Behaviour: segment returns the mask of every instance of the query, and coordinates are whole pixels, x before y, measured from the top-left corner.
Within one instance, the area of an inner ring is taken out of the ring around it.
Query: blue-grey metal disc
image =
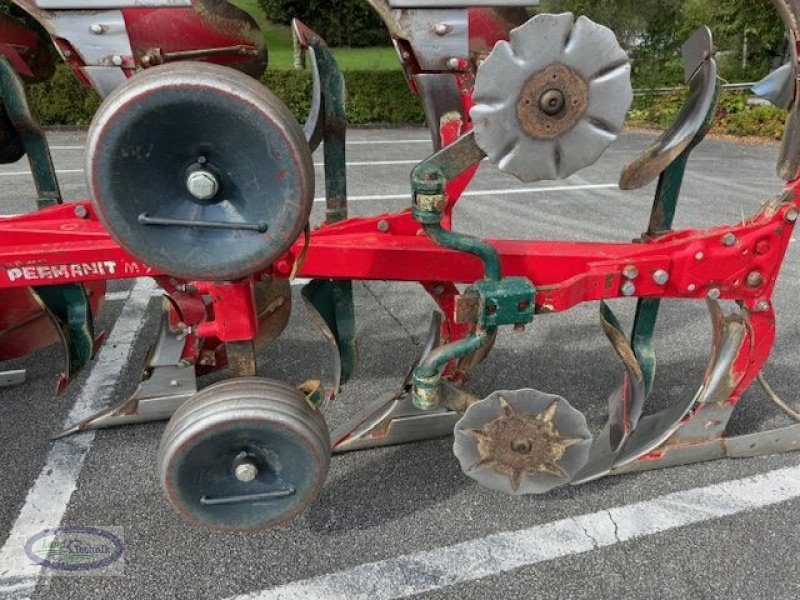
[[[511,31],[509,42],[500,41],[478,69],[474,94],[475,105],[471,111],[477,144],[500,169],[526,182],[563,178],[595,162],[620,133],[633,98],[628,57],[611,30],[582,16],[576,20],[571,13],[537,15],[521,26]]]
[[[588,460],[592,437],[583,414],[569,404],[564,398],[532,389],[524,389],[513,391],[499,391],[471,405],[455,427],[454,452],[465,474],[488,488],[514,495],[541,494],[569,482]]]
[[[315,500],[326,477],[330,458],[330,437],[324,419],[299,390],[278,382],[256,378],[227,380],[204,389],[182,406],[173,416],[162,437],[158,463],[162,486],[170,504],[189,522],[207,528],[229,531],[253,531],[275,526],[294,518]]]
[[[212,64],[183,62],[157,67],[135,76],[108,97],[95,116],[88,135],[85,168],[89,192],[101,221],[115,240],[134,257],[158,271],[185,280],[235,280],[269,266],[283,254],[304,230],[313,204],[314,182],[313,160],[302,129],[286,106],[260,83],[232,69]],[[209,175],[217,184],[201,194],[188,183],[198,170]]]

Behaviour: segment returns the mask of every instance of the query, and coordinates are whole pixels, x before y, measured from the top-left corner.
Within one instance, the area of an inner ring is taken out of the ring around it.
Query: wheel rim
[[[136,258],[166,274],[188,280],[228,280],[243,277],[272,264],[296,240],[307,222],[313,202],[314,176],[312,155],[299,125],[284,104],[268,90],[241,73],[212,64],[177,64],[158,67],[132,79],[105,100],[92,123],[88,137],[86,172],[90,193],[99,217],[116,241]]]
[[[316,497],[327,473],[330,454],[328,432],[323,420],[307,403],[299,391],[265,380],[248,379],[227,381],[203,390],[176,414],[165,432],[160,451],[160,468],[162,483],[168,500],[184,518],[200,526],[222,530],[251,531],[272,527],[289,520],[304,510]]]

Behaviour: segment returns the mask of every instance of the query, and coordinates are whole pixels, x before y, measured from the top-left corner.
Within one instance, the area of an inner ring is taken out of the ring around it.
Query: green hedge
[[[348,90],[348,118],[352,125],[379,124],[402,125],[420,125],[425,121],[420,101],[409,92],[404,76],[401,71],[351,71],[345,73]],[[100,101],[96,94],[83,88],[66,67],[60,65],[54,78],[47,82],[29,86],[29,100],[35,115],[45,125],[85,125],[89,123]],[[773,106],[747,106],[747,93],[723,93],[713,132],[745,136],[758,136],[781,139],[786,112]],[[264,76],[264,83],[286,103],[301,122],[306,119],[311,95],[311,82],[307,73],[295,71],[273,71]],[[673,121],[683,102],[684,94],[677,94],[637,97],[629,116],[629,124],[664,128]]]
[[[747,101],[750,96],[747,92],[722,92],[712,131],[714,133],[741,136],[753,136],[764,137],[778,140],[782,138],[787,112],[772,105],[762,105],[750,106]],[[683,104],[685,93],[673,93],[668,95],[644,96],[637,97],[628,117],[628,124],[664,128],[672,123]]]
[[[354,71],[346,73],[348,96],[348,117],[351,125],[378,124],[423,124],[424,114],[419,100],[410,93],[402,71],[393,71]],[[85,125],[89,123],[100,102],[99,97],[92,91],[85,89],[65,66],[59,66],[54,77],[47,82],[28,86],[28,96],[33,112],[43,125]],[[290,107],[300,121],[304,121],[308,112],[311,93],[311,82],[308,73],[295,71],[275,71],[266,73],[263,82]]]

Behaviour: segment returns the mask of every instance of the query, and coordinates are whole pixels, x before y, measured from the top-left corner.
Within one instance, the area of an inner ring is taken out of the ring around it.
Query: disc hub
[[[205,202],[213,200],[218,194],[220,187],[219,181],[213,172],[205,169],[200,169],[190,172],[186,179],[186,187],[190,194],[196,199]]]
[[[455,428],[454,452],[466,474],[486,487],[512,494],[542,493],[569,482],[586,462],[592,438],[582,414],[569,405],[565,399],[530,389],[496,393],[471,405]]]

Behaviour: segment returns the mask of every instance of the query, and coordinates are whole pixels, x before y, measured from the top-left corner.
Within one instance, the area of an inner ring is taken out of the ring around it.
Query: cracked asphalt
[[[99,432],[84,462],[62,523],[124,529],[125,569],[120,577],[54,577],[41,579],[33,596],[38,599],[228,598],[386,560],[652,500],[702,486],[712,486],[800,464],[798,454],[720,461],[605,479],[582,486],[561,488],[540,497],[510,498],[482,488],[462,474],[451,452],[451,438],[335,456],[320,498],[307,512],[285,527],[253,535],[225,535],[189,528],[168,506],[159,487],[155,461],[163,422]],[[691,598],[791,599],[800,597],[796,557],[800,551],[800,499],[677,528],[419,593],[418,598],[588,599]],[[470,190],[495,190],[493,195],[464,197],[455,212],[455,228],[482,237],[558,240],[630,241],[646,227],[654,187],[624,193],[614,189],[584,189],[580,186],[616,183],[622,166],[652,141],[653,133],[626,133],[598,162],[563,183],[579,189],[506,195],[521,184],[484,163]],[[502,332],[491,356],[477,371],[469,389],[480,397],[497,390],[531,387],[562,395],[585,414],[595,432],[604,424],[607,397],[620,382],[621,368],[600,328],[596,305],[584,305],[565,314],[538,318],[524,333]],[[325,416],[333,429],[382,392],[396,390],[423,345],[433,304],[417,284],[373,282],[354,284],[360,361],[355,377]],[[58,349],[51,349],[1,367],[29,369],[26,384],[0,390],[0,543],[4,543],[52,446],[50,436],[60,429],[88,374],[84,371],[62,396],[52,396],[60,359]],[[736,223],[781,189],[774,167],[779,147],[711,139],[698,148],[690,162],[675,226],[681,228]],[[711,337],[705,303],[666,302],[658,333],[659,370],[648,412],[695,393],[705,368]],[[293,315],[285,334],[258,357],[260,375],[296,384],[330,371],[328,348],[306,313],[295,286]],[[798,246],[792,244],[775,293],[779,337],[766,373],[773,386],[789,400],[799,397],[800,321],[796,304],[800,289]],[[353,162],[420,160],[429,150],[426,130],[351,130],[347,159]],[[407,194],[410,164],[350,167],[349,190],[352,196]],[[791,424],[756,386],[746,393],[729,428],[731,435]],[[114,395],[120,401],[133,391],[159,323],[159,300],[153,298],[130,360],[119,374]],[[0,167],[0,213],[9,214],[31,210],[34,190],[23,163]],[[82,168],[83,131],[59,131],[51,133],[57,169],[70,171]],[[352,217],[405,209],[408,200],[390,198],[351,202]],[[66,198],[85,197],[83,174],[70,172],[60,176]],[[123,305],[115,299],[100,314],[99,327],[110,330]],[[631,325],[633,301],[611,303],[624,325]],[[131,282],[111,283],[111,292],[126,290]],[[324,215],[318,204],[311,219],[318,224]],[[200,380],[203,386],[224,376],[218,374]],[[323,192],[319,168],[317,196]]]

